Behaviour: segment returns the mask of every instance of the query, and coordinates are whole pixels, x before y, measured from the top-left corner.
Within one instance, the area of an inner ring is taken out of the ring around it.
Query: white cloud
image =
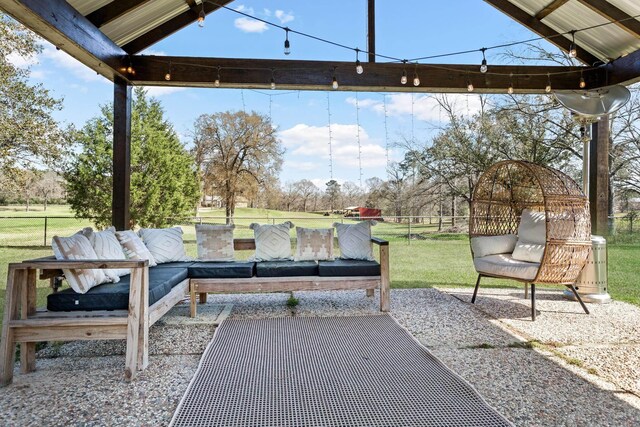
[[[235,27],[244,32],[251,33],[261,33],[269,29],[266,23],[253,19],[246,17],[241,17],[236,19],[235,19],[234,23]]]
[[[166,52],[162,51],[158,51],[151,49],[146,49],[139,53],[142,55],[157,56],[166,56]]]
[[[401,93],[403,94],[392,94],[387,96],[387,114],[391,117],[410,116],[413,110],[414,117],[420,120],[427,121],[436,121],[446,120],[447,116],[440,108],[440,105],[434,97],[430,95],[413,95],[413,108],[412,107],[412,94]],[[481,104],[479,95],[469,94],[449,94],[445,95],[458,114],[467,114],[472,115],[480,111]],[[384,114],[384,100],[367,98],[358,100],[360,108],[369,109],[379,114]],[[350,97],[345,101],[353,106],[356,103],[355,98]]]
[[[275,17],[279,20],[281,24],[285,24],[286,23],[294,20],[294,16],[292,12],[287,13],[282,10],[276,10],[275,13]]]
[[[246,6],[242,4],[243,5],[238,5],[238,7],[234,10],[245,13],[253,15],[254,13],[254,9],[250,7],[246,7]]]
[[[318,163],[310,162],[303,162],[296,161],[292,162],[286,162],[287,169],[288,168],[293,169],[301,171],[310,171],[317,170],[320,165]]]
[[[288,153],[295,156],[306,156],[329,161],[329,131],[328,126],[311,126],[304,124],[299,124],[289,129],[278,132],[284,146],[288,149]],[[355,168],[359,167],[358,155],[359,151],[357,139],[358,126],[354,124],[331,124],[331,148],[334,165]],[[363,169],[379,167],[386,165],[385,148],[372,140],[364,129],[360,126],[360,149]]]
[[[50,61],[54,64],[55,67],[64,69],[72,74],[77,78],[86,82],[108,82],[105,78],[95,72],[62,50],[58,50],[52,45],[46,42],[41,57]]]
[[[25,56],[19,54],[15,52],[13,52],[7,56],[8,62],[17,68],[27,68],[38,63],[38,59],[35,55]]]
[[[145,86],[145,90],[146,89],[149,96],[158,97],[165,95],[167,95],[186,90],[188,88],[182,87],[160,86]]]

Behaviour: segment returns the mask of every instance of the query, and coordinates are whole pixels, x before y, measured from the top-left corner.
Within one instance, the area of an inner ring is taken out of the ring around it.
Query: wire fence
[[[80,218],[65,216],[5,216],[0,218],[0,247],[28,247],[49,246],[54,235],[68,236],[73,234],[85,227],[92,227],[94,222],[89,218]],[[382,220],[378,219],[373,230],[373,235],[385,238],[392,238],[419,239],[431,233],[444,232],[466,232],[467,228],[468,218],[463,216],[455,217],[448,216],[392,217],[385,216]],[[366,218],[355,218],[317,215],[297,216],[295,214],[290,217],[282,216],[275,217],[271,216],[236,217],[232,220],[235,226],[234,235],[239,238],[248,237],[253,237],[253,232],[249,227],[251,223],[274,224],[290,221],[296,226],[311,228],[330,228],[335,223],[355,223]],[[227,224],[227,218],[223,216],[202,216],[174,222],[173,226],[179,226],[183,229],[185,242],[195,242],[195,224]],[[290,231],[295,238],[295,228]]]
[[[90,218],[78,218],[66,216],[6,216],[0,218],[0,247],[36,247],[49,246],[54,235],[68,236],[85,227],[90,227],[94,225]],[[432,235],[438,233],[466,233],[468,229],[468,216],[384,216],[371,231],[373,235],[386,239],[405,240],[410,244],[412,240],[428,239]],[[355,223],[366,218],[355,218],[317,215],[297,216],[269,216],[235,217],[233,221],[235,226],[234,235],[239,238],[253,237],[253,232],[249,227],[251,223],[274,224],[290,221],[296,226],[311,228],[330,228],[335,223]],[[173,226],[179,226],[183,229],[185,242],[195,242],[195,224],[227,224],[227,218],[223,216],[201,216],[175,222]],[[628,235],[637,235],[640,231],[640,220],[636,223],[623,217],[615,217],[615,237],[624,237]],[[290,233],[295,238],[295,227]]]

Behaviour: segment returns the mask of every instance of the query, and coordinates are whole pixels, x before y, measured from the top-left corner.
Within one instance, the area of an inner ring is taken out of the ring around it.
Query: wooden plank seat
[[[380,311],[389,311],[389,275],[388,242],[373,237],[380,250],[380,262],[344,260],[313,262],[256,263],[246,261],[224,262],[190,262],[168,263],[149,268],[147,261],[131,260],[100,260],[60,261],[50,257],[9,264],[0,350],[0,386],[12,382],[16,344],[20,343],[21,371],[25,373],[35,370],[35,342],[54,341],[117,339],[126,339],[125,378],[131,380],[148,365],[148,332],[150,327],[188,294],[191,298],[191,316],[196,315],[196,294],[200,293],[200,302],[205,302],[207,292],[221,293],[364,289],[370,297],[376,288],[380,289]],[[121,277],[120,283],[107,283],[94,287],[83,295],[68,289],[49,295],[47,299],[47,309],[36,309],[36,278],[54,278],[62,275],[62,269],[104,269],[108,268],[131,269],[131,274]],[[255,249],[254,239],[235,239],[234,245],[237,250]]]

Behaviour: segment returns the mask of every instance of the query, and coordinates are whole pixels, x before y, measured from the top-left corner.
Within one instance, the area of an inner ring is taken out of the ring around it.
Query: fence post
[[[47,246],[47,233],[48,221],[48,217],[45,216],[44,221],[44,241],[43,246]]]
[[[411,217],[409,217],[408,224],[408,243],[410,246],[411,242]]]

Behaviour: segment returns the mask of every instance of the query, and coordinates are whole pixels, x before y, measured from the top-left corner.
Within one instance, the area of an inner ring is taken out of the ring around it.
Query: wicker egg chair
[[[479,273],[472,300],[475,303],[481,277],[495,277],[517,280],[525,283],[525,298],[527,298],[528,285],[531,285],[531,306],[532,320],[535,320],[535,284],[565,285],[571,289],[584,310],[588,314],[590,313],[574,287],[574,283],[585,265],[591,249],[591,230],[588,200],[575,182],[565,174],[555,169],[524,161],[514,161],[508,160],[494,164],[481,176],[475,189],[471,205],[469,233],[471,238],[482,236],[494,236],[517,234],[521,216],[524,209],[545,213],[546,241],[541,261],[535,277],[529,277],[525,279],[498,274]]]

